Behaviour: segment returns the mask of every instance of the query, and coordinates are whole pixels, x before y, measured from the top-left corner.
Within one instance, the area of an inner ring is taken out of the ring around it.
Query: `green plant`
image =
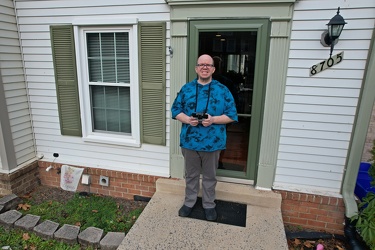
[[[370,160],[371,164],[372,163],[370,168],[369,170],[369,174],[372,178],[371,185],[374,186],[375,186],[375,139],[373,142],[373,146],[371,151],[369,152],[372,154],[372,158]]]
[[[375,193],[369,191],[367,194],[358,205],[358,210],[359,210],[358,214],[352,217],[351,220],[355,221],[355,226],[359,233],[362,238],[371,249],[375,250]],[[375,141],[374,139],[373,146],[371,151],[372,157],[371,161],[372,163],[368,173],[372,178],[371,185],[375,187]]]

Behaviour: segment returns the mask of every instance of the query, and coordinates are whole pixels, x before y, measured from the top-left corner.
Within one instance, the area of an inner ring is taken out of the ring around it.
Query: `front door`
[[[217,80],[228,87],[234,97],[239,118],[238,123],[227,124],[227,149],[221,152],[219,164],[218,176],[237,178],[252,180],[256,178],[262,115],[265,85],[266,60],[268,39],[268,22],[265,20],[200,20],[190,22],[189,57],[189,81],[196,78],[194,67],[198,56],[202,54],[210,54],[214,59],[215,68],[216,68],[213,78]]]

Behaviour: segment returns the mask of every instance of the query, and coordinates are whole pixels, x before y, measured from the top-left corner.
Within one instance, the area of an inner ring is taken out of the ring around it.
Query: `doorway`
[[[202,54],[208,54],[213,57],[216,70],[212,78],[227,86],[235,99],[239,122],[233,123],[227,125],[227,148],[221,152],[218,172],[218,176],[239,178],[245,179],[254,180],[256,176],[258,158],[261,121],[263,106],[265,78],[261,72],[265,72],[265,56],[267,53],[267,46],[263,46],[267,41],[267,27],[266,22],[259,20],[212,20],[190,21],[190,40],[189,67],[194,67],[197,57]],[[191,80],[197,77],[193,74],[189,76]],[[195,71],[189,68],[188,72]]]

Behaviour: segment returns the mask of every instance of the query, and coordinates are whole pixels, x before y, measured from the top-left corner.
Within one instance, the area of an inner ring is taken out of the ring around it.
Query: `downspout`
[[[355,200],[354,193],[355,186],[360,163],[367,134],[369,124],[375,99],[375,70],[375,50],[374,46],[375,34],[375,30],[373,30],[372,38],[370,43],[368,57],[360,95],[358,104],[357,113],[354,123],[352,134],[351,142],[349,146],[349,151],[345,169],[342,190],[342,194],[345,206],[345,215],[346,219],[345,228],[345,233],[349,239],[352,237],[355,229],[353,224],[350,223],[350,218],[358,213],[358,208]],[[356,242],[353,242],[354,249],[361,249],[356,247]]]

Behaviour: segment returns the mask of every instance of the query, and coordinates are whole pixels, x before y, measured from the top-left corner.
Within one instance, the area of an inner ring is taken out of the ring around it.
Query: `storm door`
[[[261,20],[199,20],[201,21],[190,21],[189,58],[189,81],[195,78],[194,66],[196,62],[197,57],[202,54],[210,54],[214,59],[215,68],[216,68],[213,78],[217,80],[228,87],[234,97],[239,118],[238,123],[234,123],[227,125],[227,149],[221,152],[219,164],[218,176],[255,180],[256,176],[261,128],[261,122],[265,85],[266,60],[267,50],[268,25],[267,21]]]

